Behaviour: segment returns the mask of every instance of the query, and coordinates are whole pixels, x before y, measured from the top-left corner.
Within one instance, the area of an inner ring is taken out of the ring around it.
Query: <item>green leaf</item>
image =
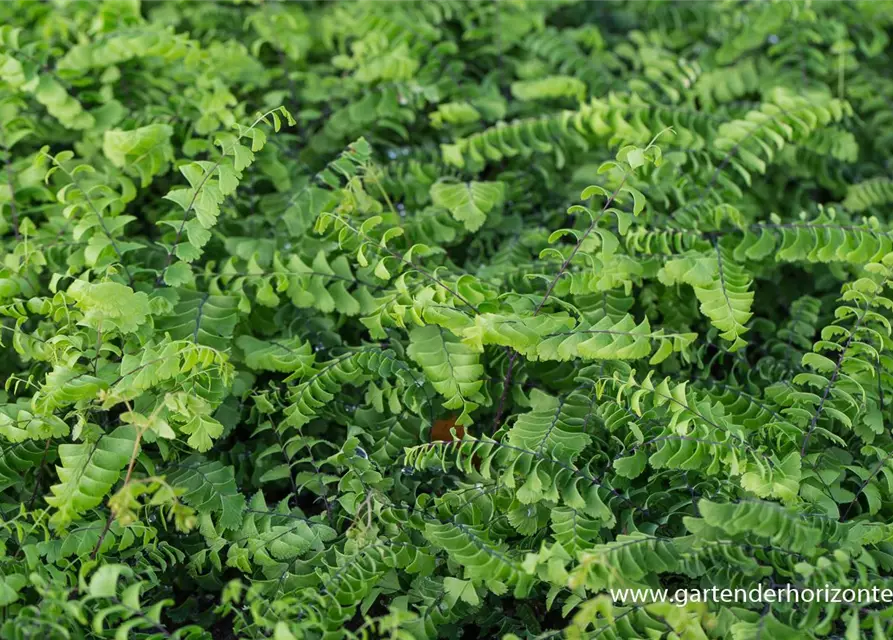
[[[179,261],[169,266],[164,272],[164,282],[170,286],[180,286],[193,283],[194,279],[192,270],[188,263]]]
[[[137,173],[140,177],[142,186],[147,187],[155,176],[166,171],[167,166],[173,159],[173,151],[170,141],[174,129],[170,126],[163,124],[152,124],[132,130],[109,129],[104,132],[103,151],[106,157],[116,166],[120,168],[127,167],[128,171]]]
[[[70,286],[67,293],[76,303],[78,308],[84,313],[82,322],[98,331],[116,329],[122,333],[132,333],[138,330],[141,325],[145,323],[149,314],[149,299],[146,293],[133,291],[130,287],[114,282],[106,282],[96,284],[77,279]]]
[[[449,577],[444,578],[444,590],[447,597],[447,601],[451,606],[460,600],[472,606],[479,606],[480,600],[472,582]]]
[[[486,220],[487,214],[502,203],[504,196],[504,184],[497,182],[473,182],[466,184],[442,183],[433,184],[430,190],[431,199],[434,204],[448,210],[456,220],[462,222],[468,231],[477,231]]]
[[[97,598],[115,598],[117,595],[117,584],[119,579],[122,575],[129,576],[131,573],[131,569],[125,565],[117,564],[101,565],[91,577],[88,589],[90,596]]]

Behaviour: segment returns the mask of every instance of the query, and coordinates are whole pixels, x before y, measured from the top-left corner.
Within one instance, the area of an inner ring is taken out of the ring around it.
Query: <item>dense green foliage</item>
[[[893,586],[893,215],[893,2],[736,2],[160,2],[0,2],[0,377],[0,638],[501,638],[893,638],[890,604],[613,603],[607,592],[616,587]]]

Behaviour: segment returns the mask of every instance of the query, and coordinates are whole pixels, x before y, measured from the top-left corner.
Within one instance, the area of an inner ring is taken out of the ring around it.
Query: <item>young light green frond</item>
[[[173,160],[173,150],[170,144],[170,138],[173,132],[171,126],[154,124],[127,131],[123,130],[107,130],[104,135],[103,150],[106,157],[116,166],[120,168],[128,167],[129,171],[137,173],[140,177],[142,187],[147,187],[155,176],[166,171],[167,164]]]
[[[740,265],[733,261],[731,251],[717,243],[712,251],[701,253],[692,253],[684,257],[668,261],[660,271],[658,277],[663,284],[670,286],[677,283],[691,285],[700,304],[700,310],[720,332],[721,337],[730,342],[729,351],[735,351],[748,344],[741,336],[749,330],[745,325],[752,316],[751,307],[754,297],[751,287],[752,281]]]
[[[479,392],[483,384],[482,377],[485,369],[479,364],[479,355],[454,335],[440,327],[432,325],[414,328],[410,333],[410,342],[406,352],[420,367],[437,392],[445,398],[444,408],[461,411],[456,423],[463,426],[469,425],[473,422],[470,413],[476,409],[484,399]]]
[[[581,587],[596,593],[610,587],[634,586],[644,584],[640,581],[648,575],[673,572],[679,560],[674,540],[649,536],[641,533],[627,535],[619,535],[615,541],[596,545],[580,555],[580,564],[569,577],[569,585],[573,587]]]
[[[680,352],[685,357],[697,334],[664,334],[663,330],[652,331],[647,318],[638,324],[629,314],[624,314],[618,321],[608,315],[593,324],[576,324],[574,319],[564,314],[541,314],[537,316],[482,314],[475,317],[474,325],[462,330],[463,341],[479,350],[486,345],[510,346],[530,360],[631,360],[651,357],[651,363],[658,363],[674,352]]]
[[[112,406],[119,402],[132,399],[151,389],[175,382],[185,384],[188,379],[196,384],[188,384],[192,390],[211,377],[222,382],[230,380],[233,374],[233,369],[226,355],[210,347],[195,344],[192,340],[165,341],[157,345],[147,345],[140,353],[124,355],[121,362],[120,373],[104,397],[104,406]]]
[[[455,219],[463,223],[468,231],[477,231],[484,223],[489,212],[502,203],[504,196],[504,184],[500,182],[473,182],[466,184],[439,183],[432,185],[430,192],[432,203],[447,209]]]
[[[132,333],[138,330],[141,325],[145,323],[150,312],[148,296],[142,292],[135,293],[131,288],[115,282],[93,283],[77,280],[69,288],[67,293],[76,303],[78,308],[84,313],[82,322],[98,331],[103,329],[107,331],[116,329],[123,333]]]
[[[607,316],[587,328],[578,328],[563,333],[547,335],[544,340],[537,348],[537,355],[543,359],[552,359],[545,354],[556,354],[558,359],[579,358],[585,360],[632,360],[650,357],[650,364],[657,364],[674,352],[679,352],[687,359],[688,348],[698,335],[692,333],[684,334],[664,334],[663,330],[652,331],[647,318],[638,324],[631,315],[626,314],[618,322]],[[657,345],[656,352],[653,345]]]
[[[131,426],[125,425],[99,437],[98,441],[75,444],[66,444],[58,446],[58,454],[61,465],[57,467],[60,482],[50,488],[52,495],[46,498],[47,503],[54,508],[51,523],[60,528],[67,528],[70,523],[81,514],[101,504],[119,478],[121,472],[137,449],[136,442],[136,430]]]

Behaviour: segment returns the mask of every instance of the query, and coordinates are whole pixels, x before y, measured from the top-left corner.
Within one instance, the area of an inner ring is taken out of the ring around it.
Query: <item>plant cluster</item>
[[[889,603],[616,603],[608,591],[625,587],[730,588],[790,584],[802,588],[893,588],[893,249],[892,2],[596,2],[509,0],[498,2],[51,1],[0,2],[0,378],[0,637],[62,639],[613,638],[886,638],[893,635]]]

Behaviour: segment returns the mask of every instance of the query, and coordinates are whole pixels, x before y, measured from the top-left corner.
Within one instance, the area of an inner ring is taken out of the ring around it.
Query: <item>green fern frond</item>
[[[842,204],[851,211],[860,212],[870,208],[882,205],[893,201],[893,180],[885,178],[876,178],[852,185],[848,188],[846,197]]]
[[[65,528],[79,515],[102,503],[119,478],[121,472],[138,449],[135,428],[124,425],[107,434],[101,435],[96,442],[60,445],[57,450],[61,466],[57,467],[60,483],[51,487],[52,496],[46,498],[47,503],[55,509],[51,521],[56,527]]]
[[[456,423],[463,426],[473,423],[470,413],[476,409],[483,400],[479,392],[482,385],[483,368],[479,363],[479,355],[453,335],[436,326],[426,326],[413,329],[410,335],[410,343],[406,352],[420,367],[437,392],[445,398],[444,408],[462,411]]]
[[[699,302],[701,311],[721,333],[721,337],[730,342],[729,351],[735,351],[747,345],[742,336],[748,329],[745,324],[753,315],[750,310],[755,295],[750,289],[752,283],[741,266],[732,259],[732,251],[716,242],[713,252],[696,253],[667,262],[658,274],[661,282],[667,286],[680,283],[691,285]]]

